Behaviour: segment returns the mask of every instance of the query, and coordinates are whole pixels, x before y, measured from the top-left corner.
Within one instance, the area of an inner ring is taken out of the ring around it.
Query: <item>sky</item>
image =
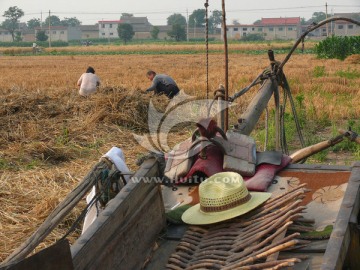
[[[92,25],[102,20],[119,20],[121,13],[131,13],[137,17],[147,17],[149,21],[152,25],[165,25],[168,17],[175,13],[179,13],[186,17],[190,15],[195,9],[204,9],[205,0],[125,0],[102,0],[100,1],[92,0],[0,0],[0,22],[6,19],[1,15],[12,6],[16,6],[24,11],[25,15],[19,21],[26,22],[31,19],[36,18],[44,20],[49,14],[58,16],[60,19],[76,17],[84,25]],[[341,13],[360,12],[360,0],[332,0],[332,2],[313,0],[292,1],[286,0],[279,0],[275,1],[265,0],[244,1],[238,0],[225,0],[225,7],[227,24],[231,24],[235,20],[242,24],[251,24],[257,20],[262,18],[277,17],[300,17],[309,20],[314,12],[326,12],[326,2],[328,7],[327,10],[328,14],[337,13]],[[218,10],[222,11],[222,0],[208,0],[209,17],[212,10]]]

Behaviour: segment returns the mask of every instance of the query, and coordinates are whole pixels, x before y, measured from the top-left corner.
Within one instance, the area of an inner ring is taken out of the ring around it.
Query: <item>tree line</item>
[[[186,28],[189,27],[194,28],[201,27],[205,27],[206,21],[206,9],[195,9],[187,20],[181,13],[174,13],[167,18],[167,25],[171,26],[171,30],[167,32],[168,36],[178,41],[186,40]],[[12,36],[13,41],[22,41],[21,33],[19,30],[19,19],[24,16],[24,11],[16,6],[12,6],[8,10],[4,12],[3,16],[5,19],[0,25],[0,27],[7,30]],[[27,21],[26,25],[28,29],[35,29],[36,27],[61,26],[73,26],[73,27],[81,25],[81,22],[75,17],[60,19],[57,15],[49,15],[43,23],[39,18],[34,18]],[[216,29],[222,24],[222,12],[218,10],[213,10],[208,18],[208,25],[209,33],[215,33]],[[120,37],[125,43],[130,40],[135,35],[131,24],[119,24],[117,31]],[[323,12],[314,12],[310,19],[301,18],[301,24],[307,25],[324,20],[327,15]],[[151,35],[153,39],[157,39],[160,31],[159,27],[154,26],[151,31]],[[46,41],[47,37],[44,31],[38,31],[37,34],[36,39],[40,41]],[[360,20],[360,15],[355,14],[353,19]],[[133,16],[133,14],[126,13],[122,13],[122,16]],[[237,20],[233,20],[232,24],[240,24]],[[253,23],[258,24],[262,20],[258,20]]]

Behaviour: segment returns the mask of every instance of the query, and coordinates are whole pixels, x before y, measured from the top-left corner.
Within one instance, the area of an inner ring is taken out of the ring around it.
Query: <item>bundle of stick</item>
[[[302,260],[298,258],[277,259],[280,251],[304,246],[310,242],[298,239],[300,232],[294,232],[288,235],[287,233],[289,226],[295,223],[297,219],[302,219],[302,211],[306,208],[300,205],[307,191],[305,183],[294,189],[269,200],[264,204],[258,208],[243,216],[232,219],[228,221],[206,226],[190,226],[185,233],[177,247],[175,252],[170,256],[166,268],[177,270],[184,269],[188,270],[195,269],[221,269],[225,270],[236,269],[278,269],[291,266]]]

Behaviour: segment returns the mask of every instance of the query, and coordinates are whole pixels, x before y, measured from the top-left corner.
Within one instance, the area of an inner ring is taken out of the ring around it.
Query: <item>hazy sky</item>
[[[146,16],[151,24],[156,25],[166,24],[167,17],[174,13],[180,13],[186,17],[191,14],[194,10],[204,8],[205,0],[134,0],[130,1],[118,0],[51,0],[0,0],[0,15],[2,16],[7,9],[12,6],[16,6],[22,9],[26,15],[20,20],[26,23],[29,19],[36,18],[45,19],[51,10],[51,15],[56,15],[61,19],[75,17],[80,20],[83,24],[94,24],[101,20],[115,20],[119,19],[121,13],[131,13],[135,16]],[[303,17],[308,20],[314,12],[326,12],[325,5],[327,1],[309,0],[296,1],[282,0],[275,1],[265,0],[246,1],[236,0],[226,0],[225,4],[227,23],[231,24],[234,19],[243,24],[250,24],[259,19],[267,17]],[[360,0],[332,0],[332,2],[328,2],[328,14],[335,13],[360,12]],[[222,0],[209,0],[209,13],[213,10],[222,10]],[[0,22],[4,20],[4,17],[0,17]]]

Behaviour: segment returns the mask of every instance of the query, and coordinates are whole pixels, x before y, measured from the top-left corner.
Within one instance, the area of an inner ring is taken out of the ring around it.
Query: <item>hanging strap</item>
[[[209,52],[208,43],[208,9],[209,3],[208,5],[208,0],[206,0],[205,5],[204,3],[205,8],[206,24],[206,34],[205,38],[206,48],[206,99],[210,98],[209,97],[209,82],[208,78],[209,78],[208,56]]]

